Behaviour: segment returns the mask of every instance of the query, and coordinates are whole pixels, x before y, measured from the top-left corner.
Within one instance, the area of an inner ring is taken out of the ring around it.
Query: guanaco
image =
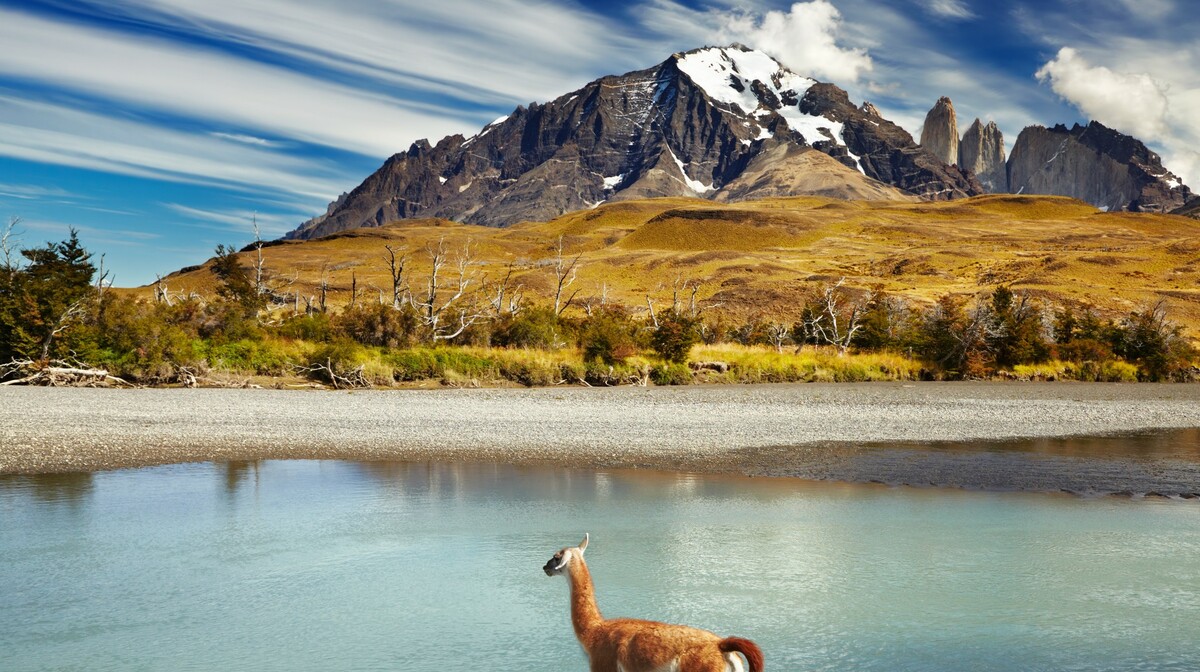
[[[596,605],[593,582],[583,556],[589,542],[589,535],[585,533],[582,543],[575,547],[566,547],[555,553],[543,568],[548,576],[565,574],[570,584],[571,618],[576,636],[589,658],[591,672],[743,672],[741,660],[735,653],[745,656],[750,672],[760,672],[764,669],[762,652],[755,643],[747,639],[735,637],[722,638],[711,632],[691,627],[637,619],[604,619]]]

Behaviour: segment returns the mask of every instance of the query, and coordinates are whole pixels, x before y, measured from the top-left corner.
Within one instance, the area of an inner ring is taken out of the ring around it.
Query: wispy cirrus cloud
[[[67,106],[30,101],[8,95],[0,95],[0,155],[115,174],[174,182],[217,186],[234,190],[268,190],[324,199],[342,189],[347,178],[313,161],[272,152],[264,148],[214,138],[207,134],[175,130],[152,123],[81,111]]]
[[[218,210],[198,208],[176,203],[162,203],[168,210],[187,218],[199,222],[218,225],[206,227],[224,231],[236,231],[243,234],[252,234],[256,222],[261,234],[265,238],[281,235],[295,228],[300,213],[268,213],[250,209],[240,208]]]
[[[98,16],[120,18],[129,22],[175,29],[222,43],[250,47],[324,69],[418,92],[489,105],[513,105],[560,95],[567,80],[583,84],[593,78],[597,65],[637,61],[631,56],[649,44],[644,40],[628,36],[621,22],[571,3],[526,2],[519,0],[448,0],[420,3],[391,0],[312,0],[302,3],[285,0],[211,0],[201,3],[184,0],[115,0],[97,1],[70,2],[71,6]]]
[[[5,44],[5,56],[0,61],[0,75],[119,102],[124,106],[168,112],[189,118],[265,131],[274,135],[384,157],[411,142],[414,131],[426,135],[441,135],[456,126],[447,110],[388,96],[188,44],[42,18],[23,12],[0,9],[0,43]]]
[[[75,194],[55,186],[49,185],[11,184],[0,183],[0,196],[26,200],[32,200],[48,198],[62,199],[67,198],[78,198]]]
[[[965,20],[975,18],[976,15],[963,0],[922,0],[922,6],[929,12],[937,17],[958,20]]]
[[[214,131],[209,134],[214,137],[235,142],[262,147],[283,147],[284,143],[269,140],[246,134],[219,132]]]

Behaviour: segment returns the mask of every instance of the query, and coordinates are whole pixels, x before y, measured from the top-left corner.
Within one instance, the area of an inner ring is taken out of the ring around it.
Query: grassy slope
[[[569,254],[583,252],[579,298],[598,295],[606,285],[610,300],[641,307],[650,293],[659,305],[670,301],[672,285],[679,279],[703,282],[699,298],[719,301],[733,320],[754,317],[794,317],[797,300],[805,290],[845,276],[849,285],[866,288],[876,285],[922,302],[948,292],[970,294],[1005,283],[1057,302],[1082,300],[1113,316],[1168,297],[1173,319],[1200,334],[1200,221],[1174,216],[1100,212],[1084,203],[1061,197],[995,195],[943,203],[852,202],[810,197],[784,198],[724,205],[702,200],[674,198],[611,203],[544,222],[494,229],[434,220],[405,221],[379,228],[361,229],[313,241],[280,244],[263,249],[267,269],[277,282],[292,278],[302,293],[313,294],[322,274],[330,280],[330,306],[340,306],[347,300],[352,272],[369,299],[381,288],[391,293],[383,251],[386,244],[407,246],[418,280],[429,269],[425,246],[444,238],[449,248],[458,249],[469,239],[489,278],[496,279],[511,261],[520,266],[516,276],[531,300],[551,297],[552,274],[546,264],[560,235]],[[212,292],[213,278],[206,268],[168,277],[169,290]]]

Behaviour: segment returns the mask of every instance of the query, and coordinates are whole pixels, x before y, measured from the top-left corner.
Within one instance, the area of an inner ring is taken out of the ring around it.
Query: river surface
[[[425,463],[268,461],[192,464],[84,474],[0,477],[0,670],[401,670],[562,671],[588,668],[568,623],[567,582],[540,569],[556,550],[592,533],[587,556],[603,613],[681,622],[756,640],[765,651],[768,670],[1089,670],[1200,670],[1200,505],[1196,501],[968,491],[807,482],[800,480]]]

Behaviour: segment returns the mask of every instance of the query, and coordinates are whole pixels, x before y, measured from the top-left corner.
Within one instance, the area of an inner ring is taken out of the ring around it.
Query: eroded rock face
[[[917,145],[907,131],[891,122],[853,105],[844,90],[830,84],[817,84],[808,90],[800,104],[801,110],[828,116],[843,124],[843,136],[848,152],[858,156],[858,163],[866,175],[881,182],[895,186],[924,200],[948,200],[982,194],[984,190],[977,180],[954,165],[947,165],[925,148]]]
[[[1085,126],[1075,125],[1069,129],[1061,124],[1051,128],[1030,125],[1019,135],[1008,163],[1008,184],[1011,193],[1065,195],[1080,199],[1103,209],[1164,213],[1180,208],[1190,199],[1191,193],[1181,180],[1163,167],[1159,156],[1135,138],[1120,133],[1094,121]]]
[[[977,117],[974,122],[963,135],[959,145],[958,164],[962,169],[973,172],[987,193],[1008,193],[1006,158],[1002,133],[994,121],[990,121],[984,126]]]
[[[880,117],[874,106],[855,107],[841,89],[792,73],[766,54],[737,45],[676,54],[654,68],[602,78],[546,104],[519,107],[470,138],[452,135],[433,145],[423,140],[387,160],[383,166],[322,215],[288,234],[288,238],[311,238],[361,226],[377,226],[401,218],[438,217],[496,227],[529,220],[545,220],[608,200],[662,196],[712,197],[739,177],[756,157],[784,145],[816,148],[853,170],[922,198],[945,199],[983,193],[978,183],[956,169],[949,169],[915,144],[908,133]],[[809,182],[795,179],[796,188]]]
[[[959,139],[955,109],[951,100],[947,97],[941,97],[927,114],[921,134],[920,145],[926,148],[946,164],[957,164],[959,157]]]

